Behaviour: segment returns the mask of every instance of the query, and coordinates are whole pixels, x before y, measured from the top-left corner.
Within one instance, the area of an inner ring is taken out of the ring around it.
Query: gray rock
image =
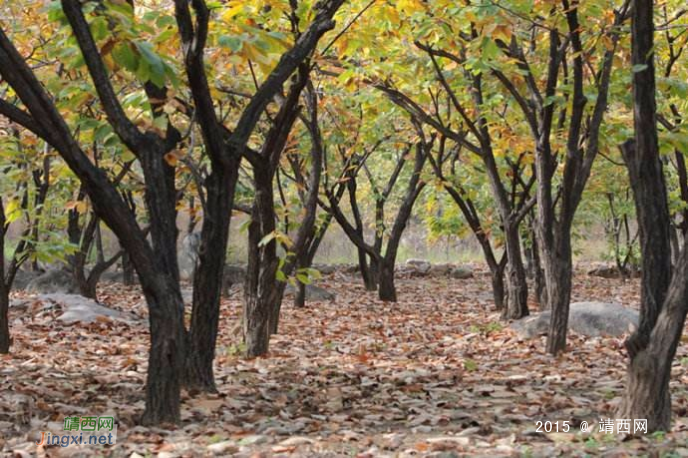
[[[348,274],[352,274],[356,273],[360,271],[360,266],[357,264],[343,264],[341,268],[343,272]]]
[[[408,259],[405,264],[405,265],[412,273],[416,273],[422,275],[427,274],[430,270],[432,266],[430,262],[420,259]]]
[[[79,289],[73,278],[72,274],[64,270],[54,269],[56,270],[50,270],[33,279],[27,284],[25,289],[28,292],[40,294],[49,294],[56,293],[71,294],[78,293]]]
[[[39,271],[27,271],[20,268],[16,273],[12,286],[12,290],[25,290],[30,282],[43,274],[43,272]]]
[[[337,270],[337,266],[328,264],[316,264],[312,266],[315,269],[319,272],[324,275],[328,275],[333,273]]]
[[[599,266],[588,271],[588,275],[610,279],[623,278],[634,278],[640,276],[640,272],[634,269],[627,269],[623,271],[619,270],[616,266]]]
[[[133,315],[108,308],[92,300],[77,294],[73,294],[53,293],[40,295],[35,297],[12,301],[11,306],[14,308],[31,307],[34,312],[38,311],[38,313],[54,310],[58,310],[62,313],[56,318],[65,323],[73,323],[78,322],[87,323],[91,323],[105,317],[116,321],[133,322],[140,320]]]
[[[625,333],[634,331],[638,323],[638,312],[616,303],[592,302],[571,303],[569,315],[569,329],[579,334],[592,337],[607,336],[619,336]],[[551,311],[546,311],[541,313],[518,320],[511,324],[511,328],[515,330],[518,334],[526,338],[531,338],[548,333]]]
[[[198,259],[201,240],[201,234],[195,231],[194,233],[188,234],[184,237],[178,252],[178,261],[180,273],[180,277],[185,280],[192,280],[194,275],[196,266]]]
[[[118,270],[113,270],[115,271],[107,271],[102,274],[100,278],[101,281],[103,281],[115,283],[123,283],[124,279],[123,278],[123,272]]]
[[[450,273],[451,278],[458,279],[466,279],[473,278],[473,271],[470,267],[462,266],[457,266],[452,269]]]
[[[306,301],[325,301],[334,302],[336,299],[336,294],[326,289],[309,284],[310,285],[306,285]],[[295,294],[295,288],[289,283],[286,288],[286,294],[291,295]]]
[[[432,265],[428,273],[429,276],[437,277],[446,276],[450,274],[454,266],[451,264],[443,263],[445,264],[440,264]]]
[[[230,294],[230,289],[235,285],[240,285],[244,283],[246,276],[246,271],[244,267],[236,265],[229,265],[225,265],[223,272],[222,290],[228,297]]]

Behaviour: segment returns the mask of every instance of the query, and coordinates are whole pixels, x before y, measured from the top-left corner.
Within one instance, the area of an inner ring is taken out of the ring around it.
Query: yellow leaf
[[[221,16],[222,20],[229,21],[243,11],[244,5],[244,1],[237,1],[235,2],[230,2],[230,5],[235,4],[229,7],[229,9],[224,12]]]

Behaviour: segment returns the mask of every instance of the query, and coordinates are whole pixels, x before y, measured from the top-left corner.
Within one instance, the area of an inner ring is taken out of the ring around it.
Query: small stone
[[[173,453],[166,451],[162,451],[157,454],[157,458],[175,458],[177,455]]]
[[[450,273],[451,278],[458,279],[466,279],[473,278],[473,272],[470,268],[462,266],[458,266],[458,267],[453,268]]]
[[[264,435],[251,435],[245,437],[239,441],[239,445],[243,446],[254,445],[262,444],[267,442],[268,441],[268,437]]]
[[[307,437],[300,436],[296,436],[284,440],[279,443],[280,446],[289,447],[310,444],[314,443],[315,441]]]
[[[212,444],[207,446],[207,450],[212,453],[216,455],[228,453],[236,453],[239,449],[235,441],[228,440]]]
[[[467,437],[453,436],[439,436],[437,437],[426,438],[426,442],[431,444],[444,443],[451,443],[459,445],[470,445],[471,439]]]

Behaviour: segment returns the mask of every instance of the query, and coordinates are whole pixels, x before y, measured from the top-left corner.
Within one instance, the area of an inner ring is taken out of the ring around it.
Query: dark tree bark
[[[546,292],[546,285],[544,277],[544,272],[540,258],[540,252],[536,232],[536,224],[535,217],[530,216],[528,227],[530,234],[531,251],[532,257],[531,259],[532,263],[529,267],[531,271],[531,275],[533,279],[534,293],[535,298],[540,310],[546,310],[548,306],[548,302]]]
[[[642,257],[642,268],[640,318],[638,330],[625,342],[631,356],[646,345],[663,305],[671,279],[671,246],[670,239],[671,225],[667,202],[667,194],[657,141],[656,128],[651,115],[653,106],[648,106],[639,95],[649,91],[654,95],[654,84],[649,84],[637,87],[638,95],[635,100],[637,117],[636,140],[629,140],[620,147],[628,169],[635,202]],[[640,106],[650,111],[640,113]],[[645,137],[654,137],[654,141],[650,139]],[[654,129],[655,134],[649,133]]]
[[[647,432],[661,431],[669,431],[671,424],[671,400],[669,386],[672,363],[680,340],[688,309],[688,251],[684,248],[676,268],[661,312],[644,348],[640,349],[630,360],[625,393],[617,414],[617,418],[638,418],[647,419]]]
[[[238,167],[233,166],[225,168],[217,165],[206,180],[207,197],[206,208],[202,226],[198,265],[194,275],[193,304],[190,329],[185,383],[189,388],[212,392],[216,390],[213,371],[213,365],[219,320],[219,313],[222,279],[229,233],[230,220]]]

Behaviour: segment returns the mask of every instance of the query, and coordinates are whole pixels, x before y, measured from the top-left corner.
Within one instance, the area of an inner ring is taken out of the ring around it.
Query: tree
[[[497,43],[498,48],[514,62],[522,77],[522,84],[514,85],[508,74],[496,69],[494,75],[516,102],[532,135],[535,147],[537,186],[536,191],[538,215],[537,222],[538,247],[544,271],[549,307],[552,311],[546,350],[554,355],[565,350],[571,289],[572,267],[572,252],[571,233],[575,214],[580,202],[595,159],[599,150],[600,131],[608,104],[608,96],[614,57],[620,35],[620,29],[626,17],[630,2],[626,1],[612,16],[611,24],[602,24],[605,41],[597,69],[590,70],[594,75],[590,89],[596,91],[597,95],[590,112],[586,113],[587,98],[585,94],[586,82],[582,30],[579,15],[582,5],[577,1],[562,0],[560,12],[555,6],[545,15],[553,21],[547,25],[536,22],[535,26],[548,30],[548,52],[544,74],[538,75],[528,60],[525,48],[517,36],[513,35],[508,43],[504,41]],[[556,131],[565,132],[565,154],[560,154],[552,138]],[[560,72],[564,80],[573,89],[564,93],[562,106],[557,91],[560,84]],[[567,29],[566,33],[559,31],[556,20],[563,13]],[[555,176],[560,163],[564,165],[560,184],[556,183]],[[542,90],[537,83],[540,79],[546,80]],[[556,109],[561,109],[559,119],[555,121]]]
[[[368,175],[375,198],[375,241],[373,246],[365,241],[361,222],[357,212],[358,206],[354,187],[349,190],[355,222],[352,226],[340,207],[339,199],[330,191],[327,196],[329,206],[327,207],[351,241],[371,258],[371,274],[376,281],[380,300],[396,302],[397,296],[394,280],[395,263],[402,235],[411,215],[414,204],[426,184],[421,175],[426,161],[435,141],[435,137],[427,139],[419,124],[416,123],[417,141],[408,143],[406,148],[397,153],[395,166],[384,187],[376,185],[372,175]],[[384,210],[406,164],[413,160],[413,166],[407,179],[400,205],[388,234],[387,244],[383,247],[386,229]],[[365,170],[366,164],[362,162],[361,168]],[[358,168],[352,164],[353,170]],[[366,282],[373,281],[369,278]]]
[[[666,187],[658,146],[654,44],[653,1],[635,0],[632,15],[632,48],[635,139],[624,143],[621,148],[628,169],[635,200],[639,226],[642,256],[642,270],[640,319],[638,330],[624,343],[629,355],[628,377],[625,394],[617,415],[623,418],[646,418],[649,431],[670,430],[671,402],[669,388],[671,368],[688,310],[688,248],[685,244],[672,277],[671,268],[670,224]]]
[[[234,169],[263,110],[303,58],[311,52],[321,35],[333,27],[332,17],[342,2],[332,1],[320,4],[313,22],[270,74],[242,113],[235,129],[230,132],[220,124],[214,110],[207,86],[196,84],[198,78],[203,82],[202,52],[207,29],[208,9],[203,1],[194,2],[197,19],[196,29],[192,28],[192,19],[186,1],[176,1],[177,17],[198,118],[206,121],[201,124],[206,144],[211,146],[218,166],[208,179],[207,188],[217,190],[213,204],[221,218],[217,220],[206,214],[199,271],[211,270],[212,274],[200,275],[196,287],[190,339],[191,349],[201,349],[200,371],[182,370],[186,365],[186,336],[176,254],[176,199],[174,163],[169,155],[179,144],[181,137],[164,108],[169,99],[164,84],[169,72],[159,59],[139,47],[139,59],[153,61],[156,66],[145,65],[144,88],[152,118],[144,131],[133,123],[120,103],[101,51],[115,48],[98,46],[79,2],[74,0],[63,0],[62,5],[64,15],[71,28],[109,123],[121,141],[136,157],[141,165],[146,183],[145,199],[150,221],[151,246],[127,204],[101,170],[93,164],[74,136],[66,120],[4,30],[0,31],[0,74],[24,105],[26,111],[3,99],[0,103],[0,113],[37,135],[55,148],[83,184],[97,215],[115,232],[135,267],[150,309],[151,347],[144,423],[154,424],[179,421],[179,391],[183,374],[203,372],[205,383],[211,371],[217,320],[212,321],[218,310],[221,269],[224,259],[225,234],[233,190],[226,178]],[[119,18],[125,26],[131,26],[133,10],[130,6],[118,4],[116,12],[104,22],[108,27],[114,18]],[[89,10],[88,16],[99,22],[102,11]],[[133,44],[125,40],[122,46],[130,48]],[[213,250],[209,249],[208,240],[213,241]],[[198,288],[202,281],[209,288]]]
[[[318,124],[317,96],[314,87],[309,81],[310,63],[301,64],[299,72],[282,106],[277,114],[261,151],[251,159],[254,175],[254,199],[249,230],[249,257],[244,292],[244,335],[247,357],[263,356],[268,350],[270,335],[277,332],[280,310],[287,278],[297,266],[298,260],[302,259],[308,247],[307,243],[315,225],[322,162],[323,146]],[[311,169],[308,195],[305,199],[304,215],[294,240],[289,240],[285,232],[278,230],[276,223],[275,202],[273,185],[280,158],[289,138],[289,134],[300,110],[298,101],[304,88],[306,90],[309,115],[305,122],[311,138]],[[280,260],[277,251],[278,239],[285,245],[286,257]]]
[[[7,226],[6,222],[4,205],[0,198],[0,354],[5,354],[9,352],[11,342],[8,313],[9,311],[9,287],[5,277],[5,257],[4,253],[5,247],[5,239]]]

